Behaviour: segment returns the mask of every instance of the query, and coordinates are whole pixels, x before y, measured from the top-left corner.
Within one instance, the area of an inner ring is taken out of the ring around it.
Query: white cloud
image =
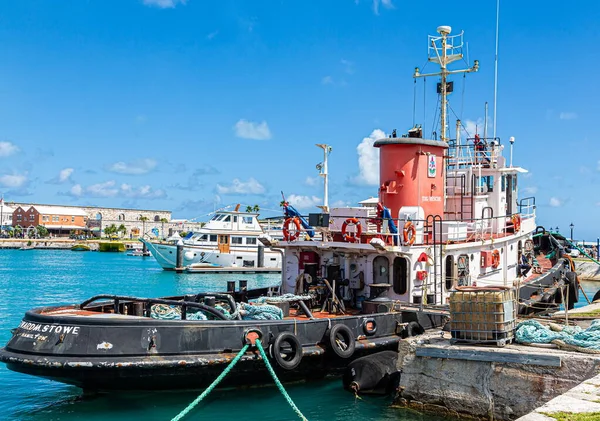
[[[575,119],[578,117],[577,113],[573,112],[561,112],[559,115],[559,119],[564,120],[570,120]]]
[[[463,122],[463,129],[461,135],[465,138],[462,140],[466,140],[466,138],[473,138],[477,133],[483,138],[484,126],[484,119],[479,117],[476,121],[468,119]],[[455,136],[450,136],[453,137]]]
[[[331,208],[348,207],[350,206],[350,202],[341,200],[338,200],[329,205]]]
[[[522,189],[522,193],[528,195],[533,195],[537,193],[538,189],[538,188],[534,186],[529,186],[531,187],[525,187]]]
[[[309,186],[315,186],[319,184],[319,177],[307,177],[305,180],[305,184]]]
[[[185,5],[187,2],[187,0],[143,0],[143,4],[147,6],[149,6],[161,8],[173,8],[177,6],[179,4]]]
[[[293,206],[299,209],[306,209],[322,205],[322,199],[318,197],[314,196],[305,196],[292,194],[285,199]]]
[[[147,158],[138,160],[128,163],[122,161],[114,163],[108,167],[108,171],[123,174],[134,175],[138,175],[145,174],[153,170],[157,166],[157,162],[152,159]]]
[[[263,121],[260,123],[251,122],[244,119],[240,119],[235,125],[236,136],[242,138],[258,140],[267,140],[271,138],[271,134],[270,130],[266,121]]]
[[[123,183],[119,187],[113,179],[102,183],[99,183],[84,187],[79,184],[73,185],[67,195],[78,197],[86,196],[89,197],[118,197],[152,199],[166,197],[166,193],[161,189],[153,190],[150,185],[146,185],[136,188],[128,184]]]
[[[354,63],[348,60],[342,59],[341,58],[340,62],[343,66],[344,67],[344,71],[349,74],[353,74],[354,72]]]
[[[246,183],[236,178],[232,182],[230,186],[225,186],[217,184],[216,188],[219,195],[234,194],[262,194],[266,191],[264,187],[255,179],[251,177]]]
[[[74,170],[73,168],[65,168],[59,172],[58,181],[61,182],[61,183],[69,180]]]
[[[8,141],[0,141],[0,157],[4,157],[12,155],[19,151],[19,148],[14,144]]]
[[[380,129],[376,129],[367,137],[363,138],[362,142],[357,146],[359,174],[354,180],[357,184],[378,185],[379,183],[379,149],[372,147],[375,141],[386,137],[385,133]]]
[[[208,40],[211,40],[219,34],[219,31],[217,30],[215,31],[214,31],[208,34],[206,37]]]
[[[333,84],[333,80],[332,76],[329,76],[329,75],[322,78],[321,83],[324,85],[328,85]]]
[[[551,197],[549,201],[549,205],[552,207],[559,207],[563,205],[564,203],[562,200],[556,197]]]
[[[373,9],[375,14],[379,14],[379,6],[381,5],[388,9],[392,9],[394,7],[392,3],[392,0],[373,0]]]
[[[18,188],[23,186],[28,182],[27,175],[12,174],[14,175],[6,174],[0,176],[0,185],[11,188]]]

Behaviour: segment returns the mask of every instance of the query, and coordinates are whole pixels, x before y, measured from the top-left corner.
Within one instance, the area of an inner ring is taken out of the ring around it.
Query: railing
[[[390,219],[380,218],[358,218],[362,227],[371,226],[382,227],[378,230],[364,229],[360,240],[357,236],[355,244],[367,244],[374,238],[379,238],[387,245],[406,245],[412,240],[408,234],[408,241],[405,241],[405,231],[409,231],[409,227],[405,230],[405,223],[410,222],[415,229],[413,245],[430,245],[471,242],[499,238],[510,235],[521,230],[523,224],[535,218],[535,200],[532,198],[522,199],[520,207],[524,211],[510,215],[494,216],[491,207],[483,208],[481,218],[443,219],[437,214],[432,221],[432,215],[426,220],[415,219],[409,220],[391,219],[399,231],[395,234],[390,232],[388,225]],[[341,231],[331,230],[322,233],[328,241],[341,241]],[[348,225],[346,233],[356,233],[356,226]],[[353,216],[343,216],[337,215],[334,217],[343,220],[353,218]],[[304,234],[307,230],[301,229],[300,239],[305,238]],[[516,229],[516,222],[521,226]],[[533,204],[529,204],[529,200],[533,200]]]
[[[447,165],[450,168],[464,168],[468,166],[478,165],[487,166],[493,166],[497,164],[498,157],[501,155],[502,148],[500,138],[480,138],[479,143],[475,143],[475,138],[467,138],[467,144],[457,145],[455,139],[449,142]],[[473,145],[468,143],[473,141]]]
[[[536,204],[535,197],[528,197],[521,199],[518,205],[519,207],[519,213],[523,215],[524,216],[535,216]]]

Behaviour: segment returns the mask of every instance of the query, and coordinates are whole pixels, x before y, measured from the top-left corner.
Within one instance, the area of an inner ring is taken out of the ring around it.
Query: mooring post
[[[183,244],[178,243],[176,249],[176,271],[179,271],[183,270]]]
[[[227,293],[233,294],[234,292],[235,294],[235,286],[236,282],[234,281],[227,281]]]
[[[261,244],[258,245],[257,258],[257,267],[264,267],[264,246]]]

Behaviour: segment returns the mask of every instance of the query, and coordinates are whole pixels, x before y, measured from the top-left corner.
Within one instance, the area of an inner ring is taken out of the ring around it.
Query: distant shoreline
[[[68,250],[73,246],[77,244],[85,244],[89,246],[92,251],[97,251],[100,243],[113,241],[131,245],[136,244],[140,244],[138,240],[122,239],[115,240],[103,239],[81,240],[77,240],[66,238],[54,238],[52,239],[0,239],[0,249],[19,249],[28,245],[28,243],[36,249],[63,250]]]

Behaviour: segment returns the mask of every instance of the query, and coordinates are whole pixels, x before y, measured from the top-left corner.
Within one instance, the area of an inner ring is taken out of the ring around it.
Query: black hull
[[[293,333],[301,345],[302,360],[298,366],[288,370],[278,366],[271,354],[269,359],[281,380],[287,382],[320,378],[332,374],[339,375],[347,364],[355,358],[388,349],[395,349],[409,321],[418,320],[424,328],[441,327],[445,315],[439,311],[430,314],[413,311],[368,314],[320,319],[196,321],[186,320],[158,320],[141,317],[110,315],[105,318],[93,316],[53,316],[42,314],[49,309],[39,309],[28,312],[6,347],[0,349],[0,359],[13,371],[46,378],[90,390],[143,390],[200,389],[207,387],[219,376],[244,345],[244,338],[249,329],[260,330],[265,350],[272,345],[276,337],[283,333]],[[273,384],[257,349],[252,349],[245,354],[219,387],[240,387]],[[348,358],[339,358],[329,344],[326,333],[336,324],[342,324],[351,331],[354,338],[355,352]],[[375,333],[366,334],[365,321],[375,322],[377,328]],[[67,311],[76,307],[61,307],[58,311]]]

